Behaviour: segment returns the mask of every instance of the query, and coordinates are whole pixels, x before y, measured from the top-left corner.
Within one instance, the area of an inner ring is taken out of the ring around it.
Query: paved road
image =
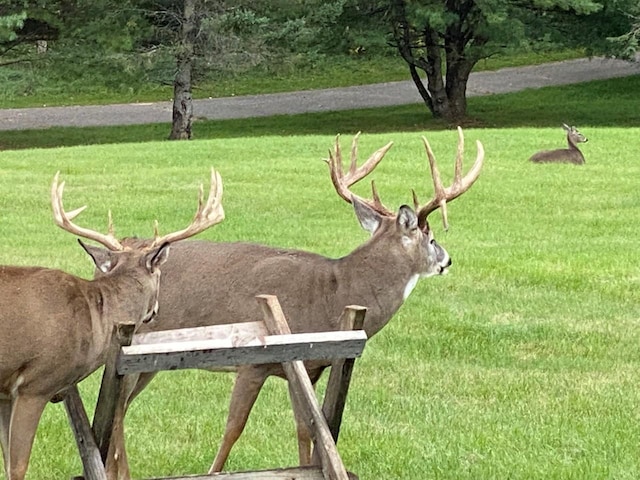
[[[245,96],[194,100],[194,116],[203,119],[224,119],[258,117],[287,114],[355,109],[420,103],[421,99],[413,83],[409,81],[403,81],[350,87],[275,94]],[[475,96],[518,91],[523,89],[583,82],[587,81],[640,74],[640,61],[628,62],[613,59],[596,58],[572,60],[518,68],[507,68],[496,71],[472,73],[467,88],[468,96]],[[169,123],[171,119],[172,104],[168,101],[156,103],[142,103],[95,106],[48,107],[24,109],[0,109],[0,130],[40,129],[55,126],[100,126],[157,123]]]

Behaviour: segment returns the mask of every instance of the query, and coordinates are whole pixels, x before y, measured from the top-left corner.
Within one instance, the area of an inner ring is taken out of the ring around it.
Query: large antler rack
[[[115,238],[112,220],[110,210],[108,216],[108,234],[103,234],[74,224],[72,220],[82,212],[87,206],[83,206],[67,213],[64,209],[62,199],[65,182],[59,182],[59,176],[60,172],[56,172],[51,189],[51,200],[54,220],[57,225],[63,229],[75,235],[98,242],[107,248],[114,251],[121,251],[126,248]]]
[[[329,166],[331,178],[333,184],[339,196],[349,203],[352,203],[352,197],[355,197],[362,202],[368,205],[377,212],[384,216],[395,216],[394,212],[383,205],[380,199],[374,181],[371,182],[372,194],[373,200],[365,199],[352,192],[349,187],[358,182],[373,171],[393,144],[393,141],[374,152],[360,167],[357,166],[358,144],[358,140],[361,132],[358,132],[355,136],[352,141],[350,160],[350,165],[348,170],[345,174],[343,167],[342,152],[340,145],[340,135],[336,136],[335,146],[333,152],[329,151],[329,158],[326,160]]]
[[[221,202],[223,190],[221,176],[212,167],[211,172],[211,187],[207,201],[203,202],[204,193],[202,184],[199,191],[198,209],[190,225],[182,230],[161,236],[158,233],[157,220],[155,224],[155,236],[150,248],[169,242],[175,242],[193,236],[222,221],[225,216]],[[64,230],[87,239],[96,241],[112,251],[122,251],[128,249],[115,236],[110,210],[108,216],[108,233],[104,234],[76,225],[72,220],[80,214],[87,206],[81,207],[70,212],[65,212],[62,199],[65,182],[59,183],[59,171],[54,178],[51,189],[51,201],[55,223]]]
[[[415,208],[418,213],[418,221],[420,226],[423,227],[429,214],[439,208],[441,209],[444,228],[448,230],[448,224],[446,204],[452,201],[468,190],[478,178],[484,162],[484,149],[481,142],[477,140],[477,156],[473,165],[467,174],[463,178],[462,171],[464,144],[464,138],[462,129],[458,126],[458,134],[459,138],[454,173],[454,179],[451,186],[444,188],[433,152],[426,138],[422,137],[429,161],[432,177],[434,184],[434,197],[421,208],[414,190],[413,197]]]
[[[174,242],[191,237],[224,220],[225,216],[221,201],[223,192],[223,186],[220,174],[211,167],[210,189],[207,201],[203,204],[204,192],[202,183],[199,189],[198,208],[194,217],[189,226],[182,230],[159,237],[157,220],[155,223],[153,247],[166,242]]]

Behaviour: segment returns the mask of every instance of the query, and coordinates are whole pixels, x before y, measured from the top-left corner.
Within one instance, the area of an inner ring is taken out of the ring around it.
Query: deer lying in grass
[[[85,207],[66,213],[62,203],[64,183],[59,184],[57,173],[50,191],[55,223],[68,232],[100,243],[109,249],[108,255],[100,248],[79,242],[103,274],[95,280],[85,280],[58,270],[36,267],[0,266],[0,434],[7,480],[21,480],[25,477],[35,433],[45,405],[55,396],[64,395],[64,390],[82,380],[104,363],[112,332],[112,326],[117,322],[132,322],[137,324],[148,322],[157,313],[160,275],[160,266],[167,260],[170,243],[189,237],[222,220],[224,216],[220,202],[222,187],[218,175],[206,207],[201,207],[194,221],[187,229],[160,237],[141,248],[125,246],[113,236],[111,221],[106,235],[75,225],[72,221]]]
[[[535,163],[571,163],[580,165],[585,163],[585,159],[583,154],[578,148],[577,144],[581,143],[585,143],[589,140],[585,136],[578,131],[575,126],[570,127],[563,123],[563,127],[567,132],[567,136],[568,148],[564,149],[546,150],[535,153],[529,160]]]
[[[478,142],[478,152],[474,165],[466,176],[462,176],[463,135],[460,129],[454,184],[446,188],[442,185],[433,154],[427,141],[423,138],[435,186],[435,197],[421,208],[414,194],[415,210],[403,204],[395,213],[382,204],[372,182],[373,200],[365,200],[348,189],[372,171],[391,147],[391,143],[378,150],[361,166],[357,167],[357,135],[352,144],[350,168],[345,175],[342,166],[342,155],[338,139],[328,161],[332,181],[338,195],[353,206],[361,226],[372,235],[368,241],[344,257],[332,259],[310,252],[278,248],[248,243],[216,243],[195,240],[173,244],[171,258],[162,270],[167,285],[160,292],[160,310],[155,322],[144,326],[140,331],[161,330],[210,325],[221,323],[254,321],[263,317],[255,296],[259,294],[272,294],[278,297],[293,333],[340,330],[339,318],[345,306],[355,304],[367,307],[364,328],[369,338],[383,328],[407,298],[420,278],[444,274],[451,264],[450,256],[436,241],[427,221],[428,214],[441,207],[446,226],[446,204],[468,190],[479,176],[484,158],[483,146]],[[267,377],[273,375],[285,377],[281,364],[239,366],[233,390],[224,437],[210,472],[221,471],[232,447],[243,431],[251,409]],[[129,473],[124,445],[123,418],[117,418],[107,463],[107,472],[110,479],[129,479]],[[300,460],[302,464],[310,463],[310,436],[302,421],[297,421]],[[150,382],[154,373],[127,376],[131,392],[128,403]],[[329,361],[312,361],[305,364],[314,385]],[[131,239],[131,246],[145,245],[145,240]]]

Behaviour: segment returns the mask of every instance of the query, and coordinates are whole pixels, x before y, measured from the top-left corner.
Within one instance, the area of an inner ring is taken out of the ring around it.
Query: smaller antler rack
[[[149,249],[167,242],[174,242],[191,237],[224,220],[225,216],[222,201],[223,187],[221,175],[211,167],[210,190],[206,203],[203,200],[204,192],[203,184],[199,189],[198,208],[194,217],[190,224],[182,230],[161,236],[158,233],[158,223],[154,222],[155,233],[153,242]],[[70,212],[65,212],[62,199],[65,183],[59,181],[59,172],[57,172],[51,185],[51,199],[54,221],[60,228],[73,234],[87,239],[96,241],[112,251],[122,251],[128,249],[115,237],[111,211],[108,212],[108,233],[104,234],[76,225],[73,221],[87,206],[83,206]]]

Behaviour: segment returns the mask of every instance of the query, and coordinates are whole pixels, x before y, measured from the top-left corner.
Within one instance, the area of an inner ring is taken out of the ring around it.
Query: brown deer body
[[[66,214],[62,206],[63,184],[58,186],[57,175],[52,188],[52,201],[56,223],[65,230],[99,242],[113,250],[106,251],[80,242],[103,275],[95,280],[86,280],[58,270],[36,267],[0,266],[0,434],[7,480],[22,480],[25,476],[36,430],[45,404],[93,372],[104,363],[114,324],[118,322],[140,323],[149,321],[157,313],[160,276],[160,267],[168,257],[170,236],[159,238],[157,243],[140,248],[125,247],[111,234],[105,235],[76,226],[71,221],[82,209]]]
[[[570,163],[580,165],[585,163],[585,159],[584,156],[577,146],[580,143],[585,143],[589,140],[585,136],[578,131],[575,126],[570,127],[564,123],[562,127],[566,130],[567,134],[568,147],[564,149],[546,150],[535,153],[529,160],[535,163]]]
[[[360,225],[372,235],[368,241],[344,257],[335,259],[304,251],[274,248],[250,243],[216,243],[195,240],[174,244],[171,258],[162,270],[169,287],[161,291],[161,308],[155,322],[144,326],[144,331],[192,327],[225,323],[254,321],[262,318],[262,312],[254,297],[259,294],[277,295],[293,333],[339,330],[339,316],[346,305],[356,304],[368,307],[364,327],[369,337],[381,330],[400,307],[420,278],[446,273],[451,261],[449,255],[434,239],[426,219],[428,214],[464,192],[478,177],[483,159],[482,146],[478,143],[478,157],[469,174],[461,179],[462,131],[454,185],[446,189],[441,185],[431,150],[425,141],[438,194],[429,204],[416,210],[404,205],[396,212],[389,211],[380,202],[374,188],[374,201],[365,200],[351,193],[347,188],[373,170],[391,144],[375,152],[361,168],[355,168],[356,142],[352,148],[352,164],[348,175],[343,175],[338,141],[330,162],[332,179],[340,196],[352,203]],[[216,472],[222,469],[232,447],[242,432],[252,407],[266,379],[272,375],[285,376],[280,364],[238,367],[225,432],[211,471]],[[116,419],[116,427],[107,464],[109,478],[128,479],[129,475],[121,419]],[[300,460],[304,464],[310,461],[309,434],[301,422],[297,422]],[[151,380],[155,374],[144,374],[132,379],[130,402]],[[314,385],[329,361],[306,362],[306,367]]]

